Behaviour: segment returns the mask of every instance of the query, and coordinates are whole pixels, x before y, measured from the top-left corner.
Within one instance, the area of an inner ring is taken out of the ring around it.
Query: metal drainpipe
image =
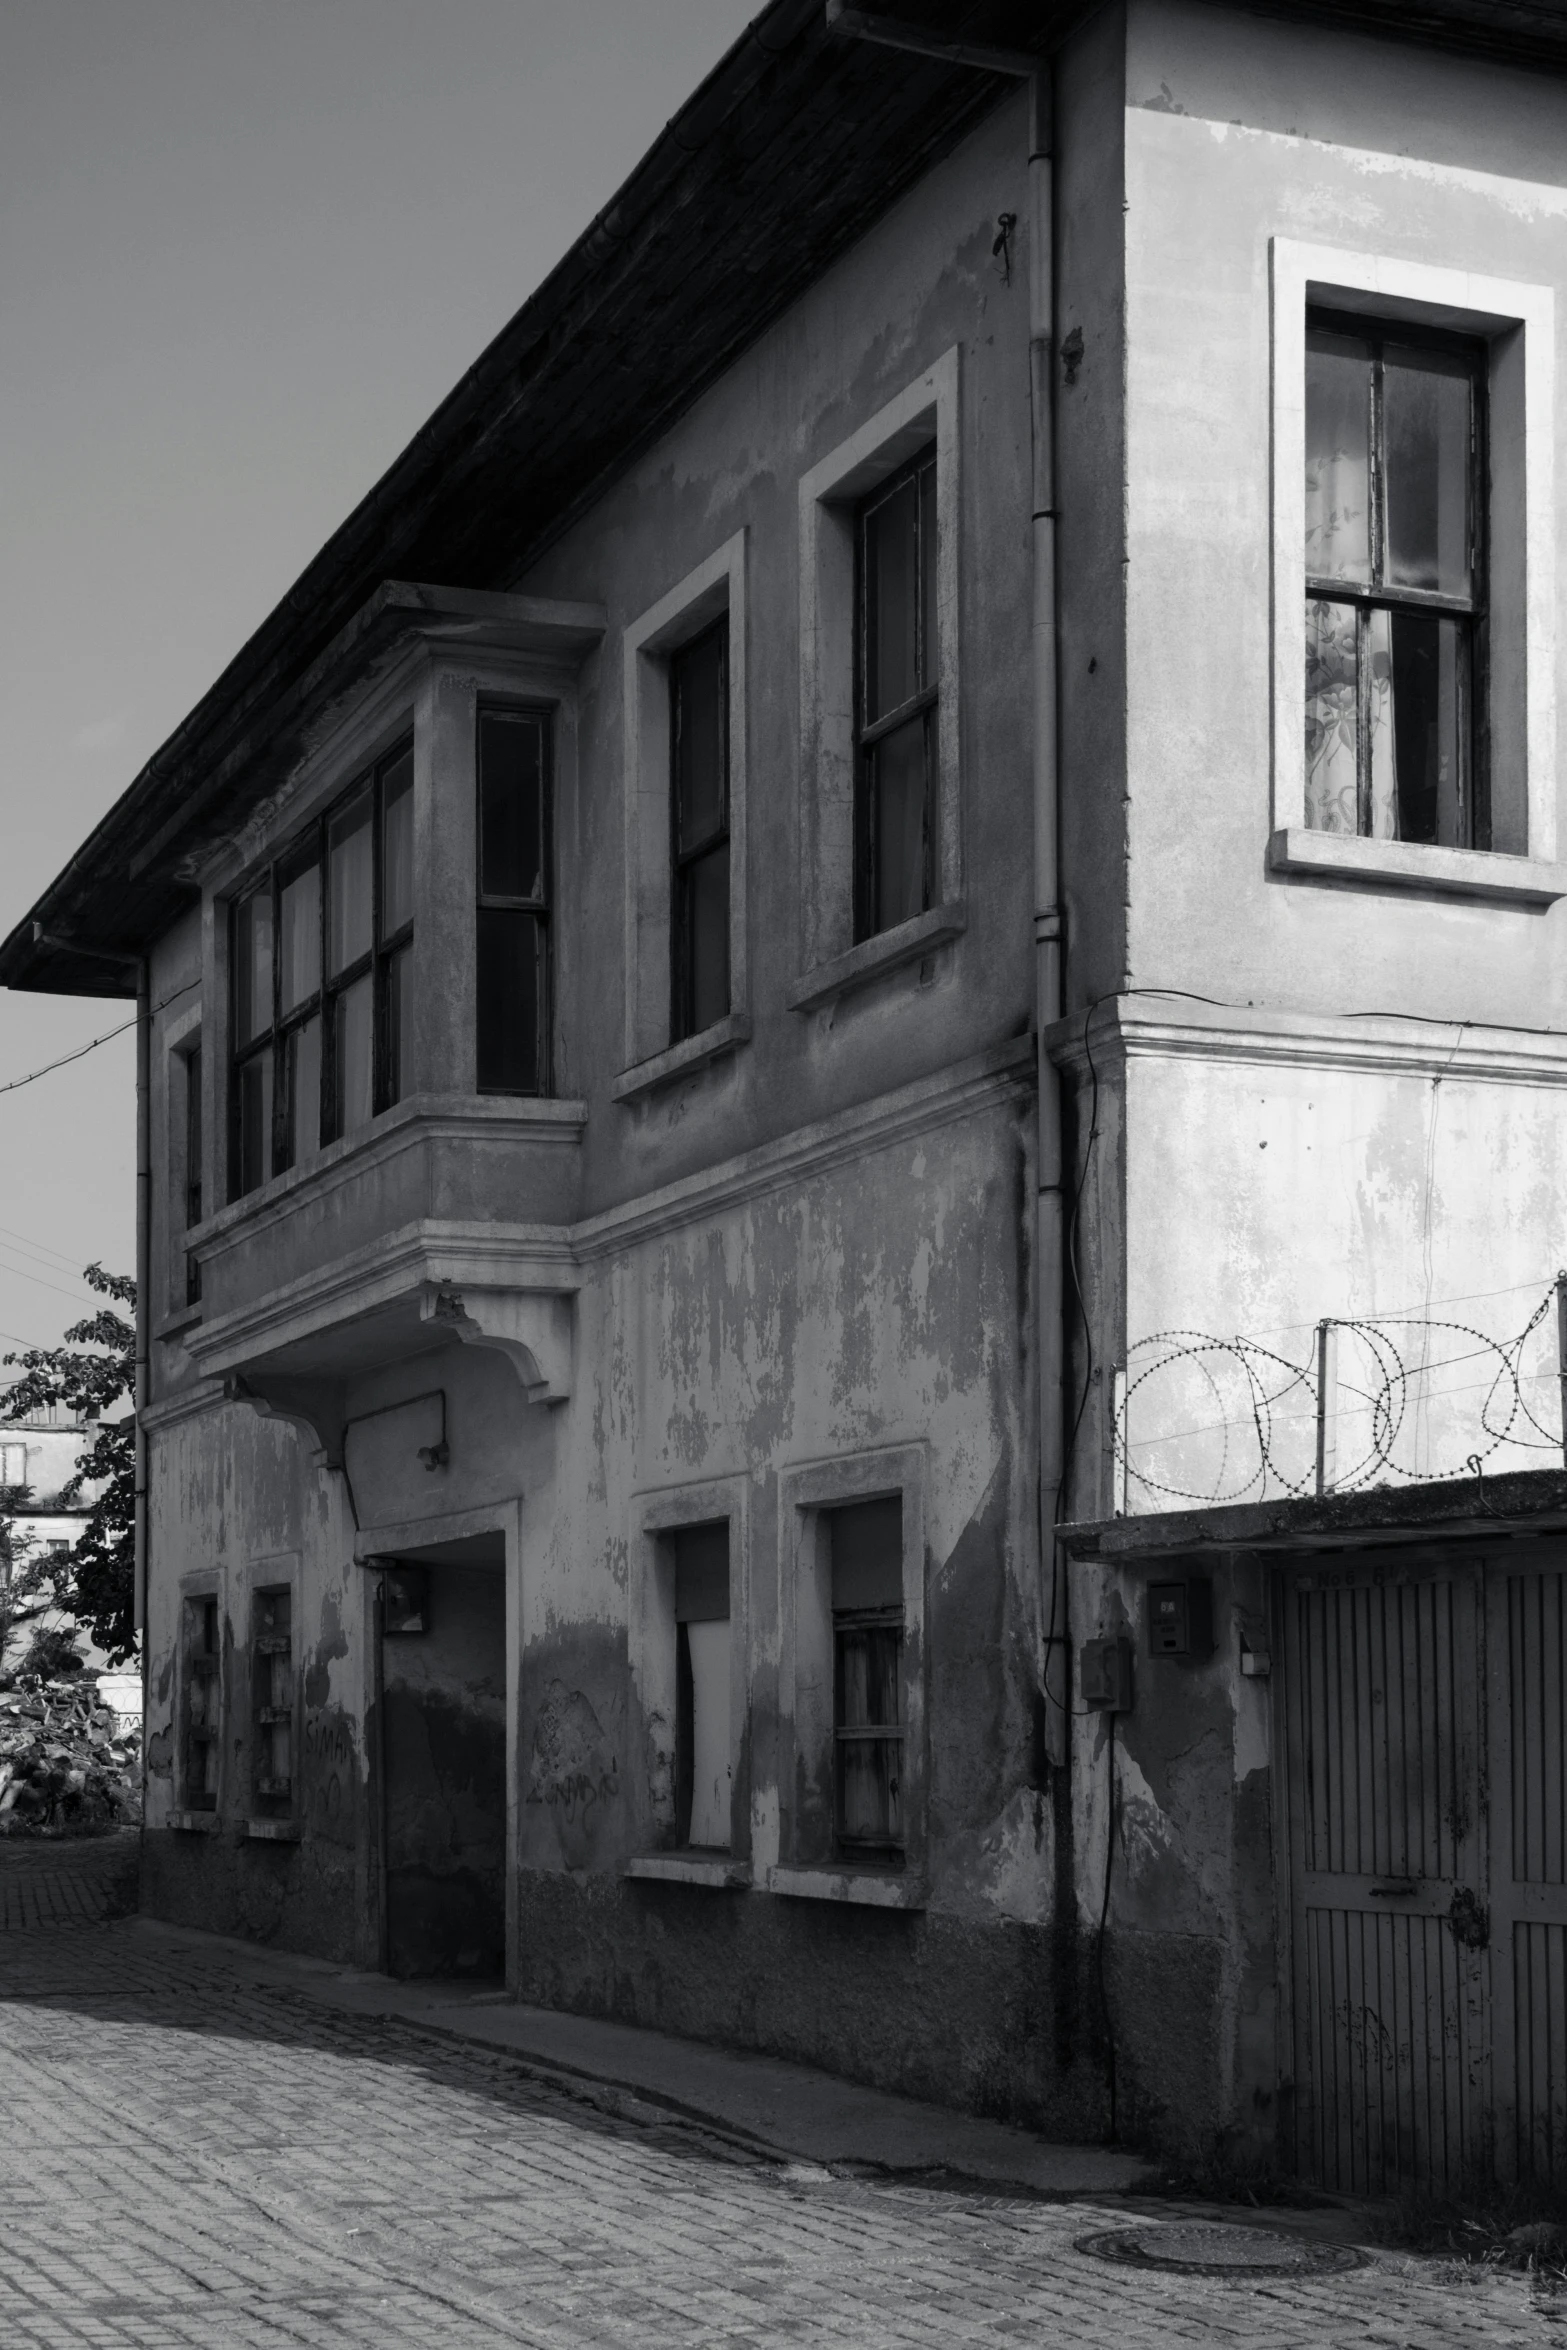
[[[1063,929],[1059,897],[1058,658],[1055,502],[1053,76],[1048,64],[1031,55],[942,37],[892,18],[868,16],[838,0],[826,0],[826,22],[838,34],[1027,81],[1029,89],[1029,253],[1031,419],[1033,796],[1037,1067],[1036,1291],[1040,1470],[1039,1493],[1047,1752],[1057,1767],[1069,1757],[1068,1590],[1056,1536],[1065,1454],[1064,1362],[1065,1338],[1064,1232],[1060,1081],[1043,1039],[1061,1013]]]
[[[143,1419],[150,1399],[151,1217],[151,1010],[149,958],[143,957],[137,966],[136,1059],[136,1281],[134,1399],[136,1419],[134,1487],[133,1620],[136,1633],[145,1635],[148,1573],[148,1446]],[[142,1636],[142,1672],[145,1697],[148,1643]]]
[[[1064,1463],[1064,1234],[1060,1079],[1044,1039],[1061,1012],[1063,931],[1059,887],[1058,665],[1056,512],[1055,508],[1053,76],[1043,69],[1030,80],[1029,237],[1033,578],[1033,749],[1037,1074],[1037,1198],[1036,1263],[1040,1470],[1040,1534],[1046,1620],[1047,1747],[1053,1764],[1067,1760],[1069,1705],[1067,1586],[1056,1537]]]

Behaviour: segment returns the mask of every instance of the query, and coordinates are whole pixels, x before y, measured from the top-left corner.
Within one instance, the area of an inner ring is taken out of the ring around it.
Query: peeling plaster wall
[[[1079,391],[1062,395],[1063,479],[1092,481],[1109,529],[1115,487],[1124,499],[1125,854],[1096,864],[1087,840],[1112,841],[1116,767],[1096,746],[1094,694],[1115,692],[1113,657],[1090,678],[1075,618],[1064,629],[1064,791],[1091,800],[1077,885],[1086,893],[1068,977],[1076,1032],[1062,1046],[1075,1133],[1084,1311],[1072,1368],[1083,1402],[1070,1515],[1093,1520],[1115,1507],[1109,1377],[1159,1333],[1241,1334],[1306,1365],[1320,1318],[1444,1314],[1502,1341],[1519,1331],[1551,1282],[1567,1239],[1560,1180],[1567,1056],[1556,1036],[1567,1012],[1566,915],[1379,885],[1334,886],[1269,870],[1272,727],[1269,240],[1275,235],[1554,286],[1559,338],[1567,336],[1567,96],[1561,83],[1423,49],[1176,0],[1132,0],[1097,19],[1093,55],[1124,38],[1121,146],[1101,140],[1103,291],[1078,294],[1070,209],[1062,281],[1086,336]],[[1135,1644],[1136,1703],[1114,1723],[1114,1835],[1109,1717],[1089,1714],[1075,1750],[1073,1827],[1085,2034],[1113,2039],[1119,2128],[1189,2154],[1273,2154],[1279,2125],[1271,1766],[1276,1680],[1241,1676],[1237,1618],[1269,1619],[1270,1583],[1262,1567],[1210,1558],[1139,1568],[1074,1567],[1073,1642],[1124,1630]],[[1249,1401],[1237,1372],[1195,1351],[1131,1390],[1132,1511],[1259,1495]],[[1399,1457],[1423,1477],[1456,1473],[1487,1444],[1473,1368],[1412,1397]],[[1147,1655],[1147,1583],[1195,1571],[1212,1575],[1216,1651],[1202,1666]],[[1311,1398],[1297,1390],[1272,1417],[1277,1459],[1309,1488],[1316,1440]],[[1125,928],[1125,996],[1089,1029],[1088,1004],[1115,984],[1106,944]],[[1369,1449],[1368,1413],[1346,1392],[1339,1435],[1352,1461]],[[1093,572],[1088,594],[1103,644],[1115,645],[1109,579]],[[1124,397],[1117,380],[1116,299],[1124,301]],[[1524,1367],[1550,1373],[1548,1325]],[[1567,637],[1558,632],[1553,684],[1567,686]],[[1558,579],[1567,550],[1567,510],[1558,503]],[[1532,1397],[1554,1427],[1548,1381]]]

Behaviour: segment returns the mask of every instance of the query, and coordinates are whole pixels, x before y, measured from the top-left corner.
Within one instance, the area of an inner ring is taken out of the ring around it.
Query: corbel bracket
[[[247,1404],[263,1417],[284,1422],[300,1430],[313,1447],[312,1466],[340,1470],[344,1467],[344,1433],[347,1413],[345,1387],[340,1380],[250,1372],[244,1375],[230,1374],[222,1381],[225,1401]]]
[[[442,1284],[427,1291],[421,1299],[421,1320],[446,1326],[466,1343],[496,1349],[511,1362],[529,1402],[550,1405],[562,1403],[570,1396],[573,1361],[573,1300],[570,1294]]]

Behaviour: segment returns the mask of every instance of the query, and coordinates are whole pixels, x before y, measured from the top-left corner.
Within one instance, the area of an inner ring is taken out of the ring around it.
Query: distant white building
[[[74,1416],[65,1405],[50,1403],[21,1420],[0,1422],[0,1486],[8,1500],[21,1497],[10,1523],[18,1555],[40,1552],[64,1558],[74,1550],[92,1506],[95,1488],[85,1487],[69,1501],[63,1498],[97,1424]],[[38,1630],[67,1624],[73,1619],[53,1607],[16,1628],[0,1664],[13,1666]],[[83,1646],[90,1662],[102,1662],[84,1636]],[[9,1570],[0,1562],[0,1578]]]

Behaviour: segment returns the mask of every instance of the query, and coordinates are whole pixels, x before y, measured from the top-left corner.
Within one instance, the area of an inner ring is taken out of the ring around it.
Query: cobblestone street
[[[432,2036],[401,2019],[333,2013],[296,1991],[247,1980],[243,1953],[177,1942],[116,1909],[127,1855],[109,1846],[0,1853],[0,1884],[11,1887],[0,1948],[0,2145],[7,2209],[0,2237],[0,2339],[8,2350],[348,2346],[843,2344],[1091,2344],[1109,2350],[1192,2344],[1405,2350],[1559,2340],[1567,2310],[1517,2278],[1480,2277],[1383,2254],[1350,2275],[1244,2283],[1118,2270],[1074,2249],[1076,2238],[1127,2219],[1125,2202],[1067,2203],[861,2178],[765,2160],[625,2094],[546,2082],[506,2056]]]

